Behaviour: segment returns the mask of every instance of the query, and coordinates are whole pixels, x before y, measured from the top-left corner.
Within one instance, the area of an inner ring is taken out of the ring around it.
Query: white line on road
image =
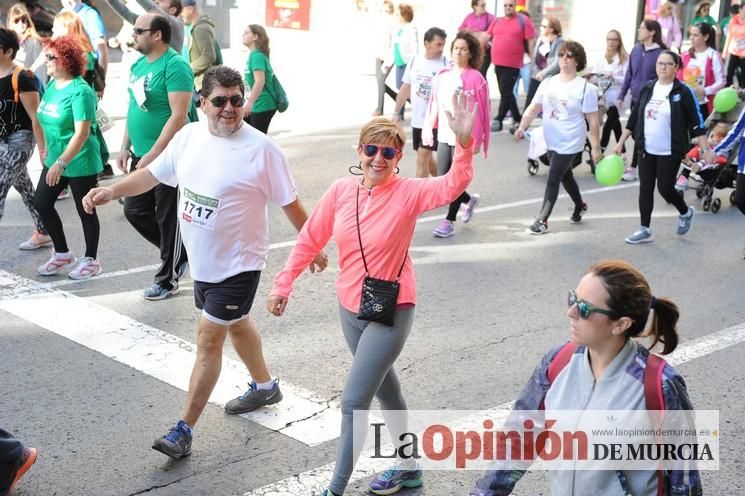
[[[674,366],[680,365],[715,352],[720,351],[735,345],[745,342],[745,322],[732,327],[690,340],[678,346],[675,352],[665,357],[666,361]],[[242,496],[295,496],[303,494],[311,494],[314,489],[327,486],[333,474],[334,463],[330,463],[248,492]],[[514,400],[455,421],[460,426],[464,425],[469,426],[479,425],[484,418],[493,418],[492,413],[501,413],[514,407]],[[371,459],[372,452],[363,452],[353,474],[350,479],[350,483],[372,476],[379,468]]]
[[[31,280],[0,270],[0,309],[10,313],[184,391],[188,390],[189,379],[196,356],[196,345],[185,340],[127,317],[105,307],[63,291],[48,288]],[[337,404],[324,401],[313,393],[283,381],[281,385],[285,399],[276,407],[262,409],[243,415],[248,419],[311,446],[337,438],[340,415]],[[210,402],[222,406],[231,399],[243,393],[250,378],[242,362],[224,357],[220,379],[210,398]],[[174,404],[174,416],[178,406]]]

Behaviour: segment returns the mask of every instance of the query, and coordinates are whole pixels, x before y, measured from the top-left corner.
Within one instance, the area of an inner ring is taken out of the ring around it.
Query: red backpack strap
[[[644,394],[646,407],[648,411],[664,411],[664,398],[662,390],[662,384],[663,372],[666,362],[657,355],[650,353],[647,360],[646,368],[644,372]],[[664,492],[664,472],[658,469],[658,483],[657,496],[663,496]],[[656,425],[652,427],[657,428],[662,427],[662,418],[651,418]]]
[[[548,368],[547,374],[549,385],[552,385],[556,378],[569,362],[577,347],[576,343],[570,341],[565,344],[554,357]]]

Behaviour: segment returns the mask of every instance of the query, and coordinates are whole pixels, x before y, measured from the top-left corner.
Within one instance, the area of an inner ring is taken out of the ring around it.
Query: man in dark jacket
[[[200,92],[204,73],[212,66],[217,64],[217,49],[214,23],[210,17],[200,12],[196,0],[183,0],[182,17],[186,26],[186,33],[184,43],[184,55],[188,54],[188,59],[195,77],[195,88],[198,95]]]

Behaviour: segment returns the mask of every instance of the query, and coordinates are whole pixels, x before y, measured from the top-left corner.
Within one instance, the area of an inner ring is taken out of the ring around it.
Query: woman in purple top
[[[466,29],[472,32],[480,42],[484,53],[483,61],[479,70],[485,78],[487,71],[491,64],[490,47],[490,37],[487,32],[489,26],[496,17],[486,11],[486,0],[472,0],[471,5],[473,12],[467,15],[459,27],[459,31]]]
[[[631,104],[632,108],[637,101],[645,83],[656,78],[656,63],[659,53],[668,48],[662,40],[661,27],[657,21],[651,20],[643,20],[638,29],[638,42],[630,52],[628,69],[620,92],[618,97],[617,106],[619,110],[623,108],[623,101],[627,93],[631,91]],[[623,181],[633,181],[637,179],[637,155],[636,150],[633,155],[631,166],[624,171]]]

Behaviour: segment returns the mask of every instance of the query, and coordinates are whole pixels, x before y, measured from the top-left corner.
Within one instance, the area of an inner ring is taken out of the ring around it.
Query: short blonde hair
[[[716,124],[712,130],[711,133],[712,136],[719,136],[723,138],[728,134],[731,128],[730,124],[723,122],[719,122],[721,123]]]
[[[375,143],[386,144],[390,143],[400,150],[403,149],[405,142],[405,134],[403,130],[399,125],[384,117],[376,117],[363,126],[360,132],[359,141],[358,145]]]

